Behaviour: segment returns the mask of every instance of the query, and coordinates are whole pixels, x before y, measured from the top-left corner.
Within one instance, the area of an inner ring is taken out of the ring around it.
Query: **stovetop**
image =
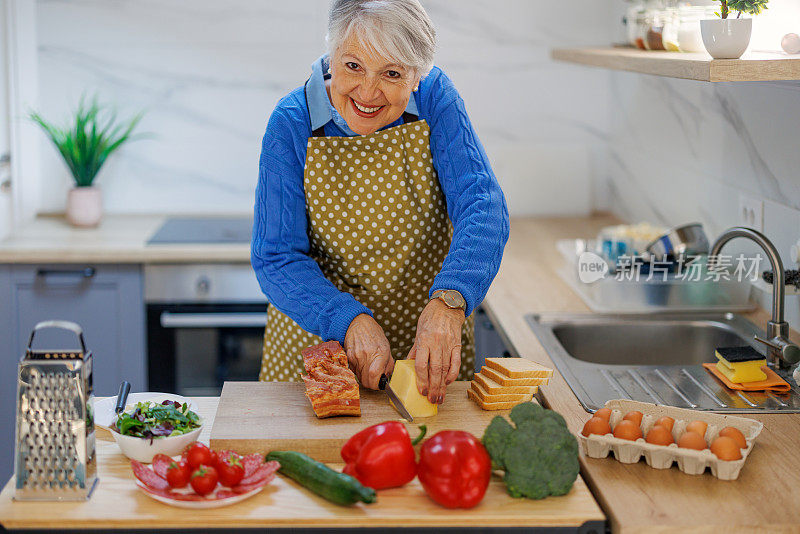
[[[250,243],[251,239],[253,222],[252,218],[246,217],[225,218],[219,217],[195,217],[191,218],[176,217],[167,219],[155,234],[148,240],[147,244],[193,244],[197,243],[222,244]]]

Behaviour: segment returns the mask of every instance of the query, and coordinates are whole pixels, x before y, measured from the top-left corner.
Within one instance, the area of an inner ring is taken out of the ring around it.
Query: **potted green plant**
[[[73,117],[72,124],[62,127],[56,126],[37,113],[31,113],[30,118],[40,126],[57,148],[73,177],[75,186],[69,191],[66,206],[66,217],[71,224],[81,227],[92,227],[98,225],[102,217],[102,191],[93,183],[106,160],[125,143],[134,137],[132,133],[143,115],[140,114],[126,121],[117,121],[116,112],[98,103],[95,97],[89,104],[82,98]]]
[[[742,14],[757,15],[763,10],[767,9],[768,0],[718,0],[721,4],[721,9],[717,14],[720,18],[701,21],[701,33],[706,50],[715,59],[738,59],[748,47],[752,31],[752,18],[742,18]],[[734,12],[738,13],[735,18],[728,17]]]

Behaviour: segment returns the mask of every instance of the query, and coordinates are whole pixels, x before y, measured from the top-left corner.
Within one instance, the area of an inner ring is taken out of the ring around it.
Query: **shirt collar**
[[[323,55],[312,64],[312,72],[306,88],[307,101],[310,114],[312,131],[322,127],[333,119],[331,104],[325,87],[324,74],[328,70],[329,60],[328,55]],[[419,114],[416,102],[412,93],[405,111],[411,114],[418,116]]]

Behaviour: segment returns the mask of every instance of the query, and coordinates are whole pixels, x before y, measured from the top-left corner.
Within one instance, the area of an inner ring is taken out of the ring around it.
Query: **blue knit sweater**
[[[325,278],[316,262],[308,256],[310,247],[303,180],[307,143],[312,131],[305,92],[302,85],[279,101],[269,120],[263,140],[255,202],[251,262],[260,285],[270,303],[297,322],[302,328],[327,340],[336,340],[342,343],[350,323],[358,314],[372,312],[348,293],[341,292]],[[420,83],[417,91],[412,93],[420,118],[427,121],[431,130],[431,153],[454,229],[453,240],[440,272],[436,276],[429,293],[439,289],[456,289],[463,295],[467,303],[467,316],[481,302],[498,270],[509,231],[509,220],[505,199],[491,168],[486,154],[471,124],[463,102],[450,79],[437,66]],[[331,119],[324,127],[326,136],[346,136]],[[393,127],[402,123],[402,118],[385,127]]]

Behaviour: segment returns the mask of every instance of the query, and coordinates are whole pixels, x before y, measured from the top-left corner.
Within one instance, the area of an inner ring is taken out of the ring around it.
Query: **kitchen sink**
[[[715,348],[749,345],[763,354],[761,346],[752,337],[757,334],[762,337],[765,332],[740,316],[727,313],[723,314],[627,315],[571,314],[531,314],[526,319],[552,360],[585,409],[592,412],[604,405],[607,400],[620,398],[702,410],[742,412],[800,412],[800,390],[789,372],[772,368],[793,387],[788,394],[732,391],[701,367],[703,362],[716,362]]]

